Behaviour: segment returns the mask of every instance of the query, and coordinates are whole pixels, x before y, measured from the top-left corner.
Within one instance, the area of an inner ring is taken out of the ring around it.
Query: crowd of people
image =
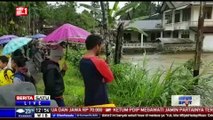
[[[23,82],[29,82],[33,84],[36,89],[36,81],[29,69],[26,63],[30,60],[36,62],[35,56],[39,51],[41,54],[42,60],[39,61],[40,69],[39,69],[43,76],[42,78],[45,86],[44,93],[46,95],[50,95],[51,99],[55,100],[58,105],[62,107],[66,105],[64,101],[63,96],[65,89],[64,81],[64,77],[63,77],[68,69],[66,62],[63,62],[63,64],[59,64],[63,59],[64,53],[64,49],[65,45],[60,44],[53,47],[48,51],[42,47],[39,48],[37,45],[33,45],[26,47],[25,53],[19,49],[13,52],[11,56],[0,56],[0,69],[1,67],[0,76],[0,87],[12,84],[19,84]],[[85,42],[85,46],[87,51],[80,61],[80,67],[79,69],[83,77],[85,88],[84,105],[87,106],[101,105],[110,103],[108,99],[107,88],[106,83],[111,82],[114,78],[113,74],[108,65],[107,62],[99,57],[101,51],[103,47],[103,40],[100,36],[92,34],[88,36]],[[26,52],[28,49],[29,53],[27,55]]]

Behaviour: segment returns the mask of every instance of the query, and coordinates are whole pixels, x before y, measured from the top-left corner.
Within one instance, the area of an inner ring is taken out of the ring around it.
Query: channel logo
[[[187,106],[185,107],[192,106],[200,106],[200,95],[172,95],[171,98],[171,106]]]

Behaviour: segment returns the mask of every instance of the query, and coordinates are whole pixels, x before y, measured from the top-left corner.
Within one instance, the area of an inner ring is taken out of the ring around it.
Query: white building
[[[197,37],[198,20],[200,7],[200,2],[165,2],[162,4],[161,11],[163,15],[162,20],[162,26],[164,30],[163,34],[163,38],[186,38],[195,41]],[[206,51],[213,51],[213,45],[212,47],[213,41],[212,43],[213,39],[213,12],[212,6],[213,8],[213,2],[206,2],[206,8],[204,24],[204,38],[203,49]]]
[[[139,45],[137,46],[145,47],[145,44],[148,43],[154,42],[156,39],[162,36],[163,30],[161,26],[161,21],[160,19],[158,20],[139,20],[131,22],[129,21],[124,21],[125,30],[124,33],[124,43],[136,43]]]

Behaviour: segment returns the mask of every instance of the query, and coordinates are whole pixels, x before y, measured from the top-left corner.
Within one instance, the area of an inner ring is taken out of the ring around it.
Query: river
[[[146,55],[147,61],[147,68],[152,71],[152,70],[155,71],[159,70],[156,68],[160,68],[164,70],[165,70],[169,69],[172,63],[174,62],[173,66],[178,66],[184,63],[189,60],[194,58],[194,53],[181,53],[179,54],[152,54]],[[212,76],[213,74],[213,64],[209,64],[212,62],[213,62],[213,53],[203,53],[201,59],[204,65],[201,66],[200,73],[203,73],[208,76]],[[213,81],[212,79],[208,82],[208,90],[210,91],[206,91],[204,90],[200,92],[197,92],[202,94],[201,101],[201,105],[206,106],[213,106],[213,101],[212,103],[213,98],[212,96],[213,92],[211,87],[210,89],[209,86],[211,86],[213,85]],[[142,55],[124,55],[122,58],[122,62],[129,62],[138,66],[142,66],[144,58],[146,58]],[[155,73],[154,71],[153,73]],[[207,87],[206,85],[205,87]]]
[[[144,58],[146,58],[147,64],[147,68],[150,69],[154,70],[158,68],[164,69],[164,70],[169,68],[174,61],[174,66],[177,66],[182,64],[189,60],[194,58],[194,53],[184,53],[166,54],[159,54],[155,53],[157,54],[148,54],[144,57],[143,55],[126,55],[122,56],[122,62],[131,62],[133,64],[138,65],[142,65],[143,63]],[[208,67],[208,69],[212,69],[212,74],[213,72],[213,67],[212,65],[208,65],[212,62],[213,62],[213,53],[202,53],[202,57],[201,59],[204,65],[203,64],[202,69]]]

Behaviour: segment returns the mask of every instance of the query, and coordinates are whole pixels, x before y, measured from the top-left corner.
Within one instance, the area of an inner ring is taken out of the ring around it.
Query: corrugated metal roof
[[[184,38],[158,38],[156,41],[166,44],[164,43],[193,43],[194,41],[190,39]]]
[[[161,20],[140,20],[131,22],[128,21],[124,21],[125,28],[131,27],[135,27],[139,29],[141,29],[145,31],[146,30],[159,30],[163,29],[160,27],[161,23]]]
[[[165,9],[164,7],[163,9],[163,6],[168,5],[170,9],[177,8],[175,9],[179,9],[181,7],[189,5],[200,5],[200,2],[195,1],[197,2],[189,2],[191,1],[187,2],[180,2],[174,1],[176,2],[164,2],[161,7],[162,7],[161,10],[162,12],[164,8]],[[206,2],[206,6],[212,6],[213,4],[213,2]]]
[[[186,5],[190,5],[192,3],[190,2],[172,2],[172,4],[176,7],[174,8],[181,7]]]
[[[187,5],[191,5],[189,4],[194,5],[200,5],[200,0],[199,2],[195,1],[197,2],[172,2],[172,3],[175,7],[176,8],[181,7]],[[206,5],[213,5],[213,2],[206,2]]]

